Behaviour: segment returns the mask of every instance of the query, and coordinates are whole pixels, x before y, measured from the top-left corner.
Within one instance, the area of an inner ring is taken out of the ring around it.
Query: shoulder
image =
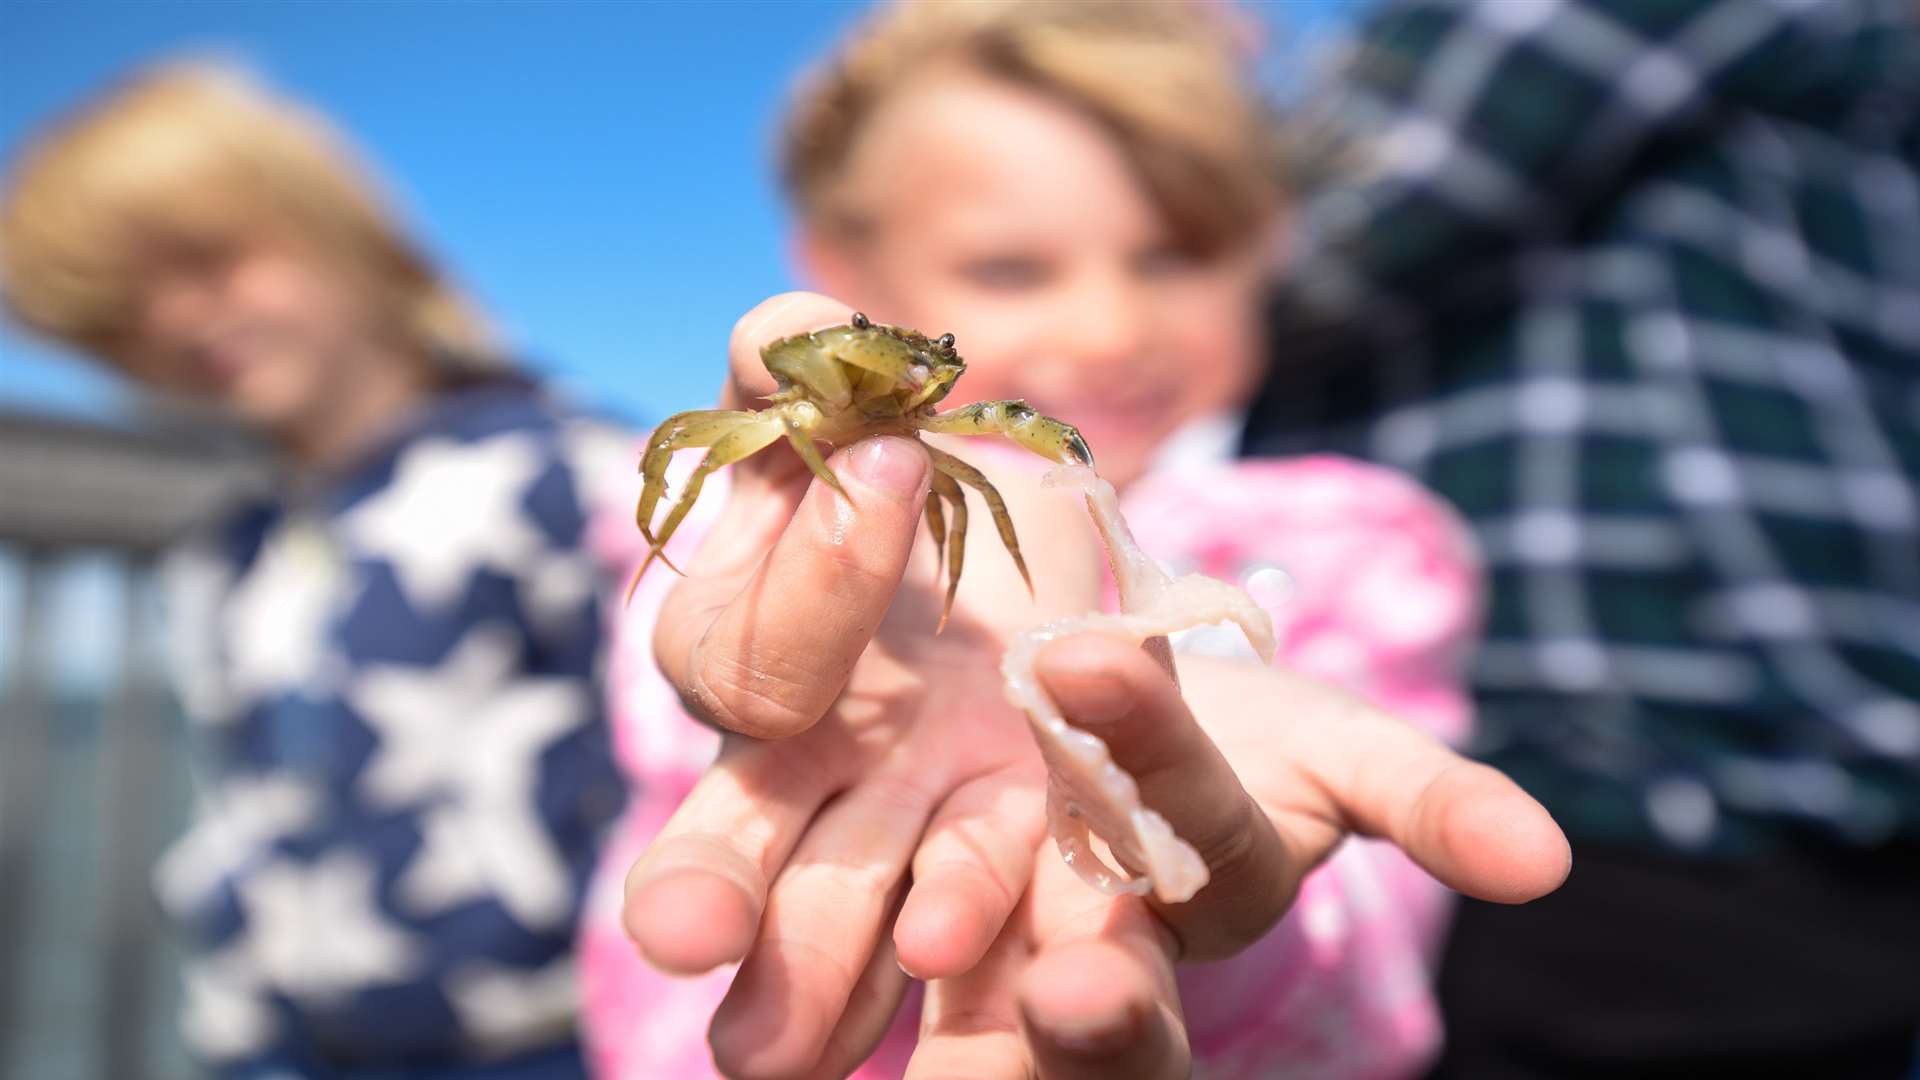
[[[1478,556],[1466,526],[1451,507],[1404,472],[1337,455],[1316,454],[1289,458],[1244,460],[1164,470],[1144,478],[1127,492],[1127,508],[1142,536],[1215,574],[1233,564],[1285,554],[1298,558],[1308,548],[1343,557],[1388,542],[1418,549],[1434,561],[1477,573]]]
[[[615,425],[559,401],[524,382],[504,382],[448,392],[431,404],[385,459],[356,478],[341,503],[348,514],[363,514],[371,504],[402,502],[430,516],[467,515],[528,517],[556,538],[580,536],[599,503],[610,500],[633,439]]]
[[[1262,570],[1284,573],[1286,586],[1261,601],[1273,615],[1289,662],[1354,685],[1412,676],[1434,679],[1456,670],[1478,633],[1482,588],[1481,560],[1470,533],[1455,511],[1411,478],[1391,469],[1337,456],[1311,455],[1296,458],[1242,461],[1155,474],[1129,490],[1126,509],[1144,548],[1178,572],[1194,571],[1251,585]]]

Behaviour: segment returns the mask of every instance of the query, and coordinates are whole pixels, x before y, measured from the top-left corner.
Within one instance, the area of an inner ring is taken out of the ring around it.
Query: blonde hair
[[[409,344],[453,371],[496,366],[492,335],[481,317],[404,234],[377,186],[336,131],[317,114],[272,94],[242,73],[222,64],[193,61],[168,63],[136,74],[42,134],[23,156],[0,201],[0,289],[13,316],[30,328],[105,358],[124,362],[138,299],[143,245],[155,240],[199,246],[229,244],[265,233],[305,242],[371,279],[394,310]]]
[[[945,59],[1052,97],[1084,112],[1113,136],[1147,192],[1185,246],[1209,254],[1244,241],[1282,202],[1280,134],[1273,114],[1251,80],[1252,27],[1226,4],[1212,0],[907,0],[883,7],[803,81],[789,106],[780,141],[781,168],[788,194],[804,217],[830,228],[856,228],[862,223],[839,189],[861,130],[887,95]]]

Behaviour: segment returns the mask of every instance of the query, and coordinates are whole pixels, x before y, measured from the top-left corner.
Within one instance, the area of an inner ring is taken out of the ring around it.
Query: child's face
[[[812,235],[806,253],[822,284],[879,318],[935,333],[954,332],[968,367],[953,400],[1025,398],[1034,408],[1077,425],[1090,443],[1103,474],[1121,486],[1143,473],[1156,447],[1183,422],[1242,405],[1263,362],[1260,291],[1268,238],[1252,235],[1239,248],[1204,260],[1181,254],[1161,213],[1138,184],[1111,138],[1088,117],[1038,94],[982,76],[956,72],[936,76],[881,106],[856,149],[850,175],[852,197],[874,225],[867,241],[838,244]]]
[[[383,355],[368,345],[379,340],[369,289],[330,263],[284,244],[158,244],[147,253],[131,341],[124,358],[131,374],[150,385],[222,406],[241,422],[276,436],[311,438],[312,426],[325,423]]]

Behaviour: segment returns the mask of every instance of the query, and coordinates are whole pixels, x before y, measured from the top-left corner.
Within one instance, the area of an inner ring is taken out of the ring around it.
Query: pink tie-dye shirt
[[[1293,585],[1269,605],[1281,643],[1281,663],[1346,687],[1451,742],[1465,737],[1471,714],[1457,675],[1478,623],[1478,565],[1463,527],[1436,499],[1396,473],[1341,458],[1310,458],[1174,466],[1157,471],[1128,489],[1122,504],[1143,548],[1172,569],[1240,581],[1267,567],[1285,570]],[[1440,1028],[1428,974],[1450,895],[1385,842],[1351,839],[1306,879],[1293,910],[1264,938],[1232,960],[1181,967],[1178,980],[1197,1077],[1399,1077],[1423,1069],[1438,1046]],[[687,716],[651,658],[652,625],[675,578],[658,573],[643,583],[616,635],[609,680],[618,752],[635,788],[635,799],[601,863],[580,932],[585,1031],[595,1075],[620,1080],[677,1080],[715,1075],[705,1038],[708,1023],[733,976],[730,968],[690,980],[664,977],[645,966],[622,930],[619,915],[624,874],[713,758],[719,738]],[[856,1077],[898,1077],[915,1039],[918,1004],[911,997],[880,1047]],[[711,486],[672,544],[674,555],[690,554],[725,498]],[[1175,638],[1178,651],[1245,650],[1237,640],[1207,627]],[[630,544],[631,519],[605,522],[607,546]]]

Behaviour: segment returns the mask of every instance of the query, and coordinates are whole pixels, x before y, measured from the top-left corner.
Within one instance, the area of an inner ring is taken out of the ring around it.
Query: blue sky
[[[637,423],[704,402],[715,392],[718,359],[733,318],[759,299],[793,284],[784,255],[784,217],[771,176],[772,131],[780,104],[797,73],[867,8],[865,2],[580,3],[576,2],[354,3],[153,0],[140,3],[0,3],[0,164],[11,164],[29,133],[122,71],[157,56],[187,50],[233,57],[336,118],[372,158],[428,245],[493,314],[528,360],[578,397]],[[0,401],[89,415],[110,415],[124,405],[124,390],[112,379],[10,329],[0,329]],[[1294,37],[1342,23],[1357,0],[1279,0],[1247,5]]]

